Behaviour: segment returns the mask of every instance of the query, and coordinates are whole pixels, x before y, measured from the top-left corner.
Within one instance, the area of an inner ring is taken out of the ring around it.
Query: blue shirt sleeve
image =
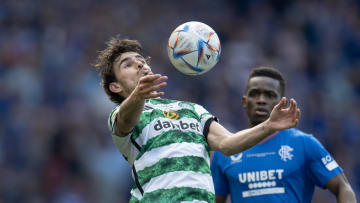
[[[317,186],[324,188],[326,183],[334,177],[339,174],[343,172],[343,170],[337,163],[326,149],[322,145],[316,138],[311,135],[305,137],[304,141],[305,147],[305,153],[307,161],[308,167],[307,166],[308,172],[310,177]]]
[[[221,166],[225,165],[225,160],[223,156],[220,152],[215,151],[211,162],[211,169],[213,180],[214,185],[215,189],[215,194],[221,196],[226,196],[229,194],[228,183],[227,179],[225,175]]]

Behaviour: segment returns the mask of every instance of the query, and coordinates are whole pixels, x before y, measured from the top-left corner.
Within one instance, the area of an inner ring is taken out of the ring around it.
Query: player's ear
[[[111,92],[116,93],[121,93],[123,90],[122,86],[116,82],[112,82],[109,84],[109,88]]]
[[[247,98],[248,97],[244,96],[242,98],[242,104],[243,108],[245,108],[246,110],[247,106]]]

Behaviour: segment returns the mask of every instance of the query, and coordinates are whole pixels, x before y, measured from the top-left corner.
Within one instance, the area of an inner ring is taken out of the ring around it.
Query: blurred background
[[[138,39],[143,45],[146,55],[151,55],[153,72],[169,75],[168,85],[165,89],[167,98],[192,101],[201,104],[218,117],[223,125],[234,131],[248,127],[248,122],[241,101],[248,75],[252,67],[260,65],[273,66],[281,70],[287,79],[286,96],[295,98],[303,112],[299,128],[314,135],[332,154],[343,168],[359,200],[360,186],[360,6],[360,0],[297,0],[213,0],[153,1],[95,0],[58,1],[52,0],[1,0],[0,5],[0,191],[0,202],[14,202],[97,203],[128,202],[130,189],[133,185],[130,168],[113,144],[107,125],[108,115],[115,105],[109,101],[102,89],[97,71],[91,66],[96,60],[97,52],[105,48],[105,41],[117,34],[133,39]],[[172,67],[167,56],[167,41],[170,34],[177,26],[188,21],[199,21],[210,25],[218,34],[222,44],[222,53],[218,66],[202,76],[192,77],[183,75]],[[317,189],[312,202],[335,202],[334,196],[328,191]]]

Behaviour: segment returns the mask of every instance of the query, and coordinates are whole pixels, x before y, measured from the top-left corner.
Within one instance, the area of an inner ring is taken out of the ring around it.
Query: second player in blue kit
[[[268,203],[277,202],[311,202],[315,187],[318,186],[330,190],[337,198],[338,202],[356,202],[354,193],[344,174],[342,169],[328,152],[314,136],[304,133],[296,128],[279,131],[255,146],[241,153],[227,157],[219,152],[214,153],[211,165],[217,203],[225,202],[228,195],[230,194],[232,202],[264,202]],[[283,76],[276,69],[264,67],[260,67],[253,70],[250,75],[246,89],[246,94],[242,100],[242,105],[246,109],[251,127],[267,119],[270,115],[271,110],[278,102],[284,94],[285,86],[285,82]]]

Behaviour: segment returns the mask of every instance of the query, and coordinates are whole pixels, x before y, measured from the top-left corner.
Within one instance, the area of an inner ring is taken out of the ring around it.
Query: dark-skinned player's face
[[[252,77],[249,81],[247,85],[246,95],[242,97],[242,102],[243,106],[247,112],[248,118],[252,127],[268,119],[273,108],[280,100],[282,96],[281,93],[281,89],[280,82],[277,80],[269,77],[263,76],[255,76],[257,77]]]

